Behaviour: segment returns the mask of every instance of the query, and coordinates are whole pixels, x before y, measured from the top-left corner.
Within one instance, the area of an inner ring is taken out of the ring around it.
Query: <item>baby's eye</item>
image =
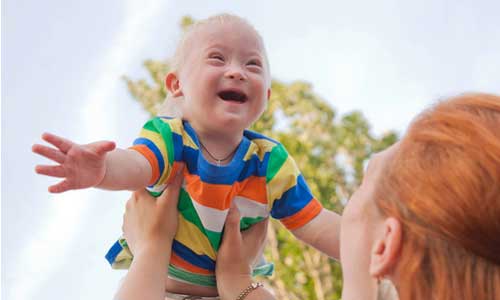
[[[254,59],[255,60],[250,60],[247,64],[247,65],[252,66],[256,66],[260,67],[262,66],[262,62],[261,64],[260,60]]]
[[[224,57],[220,54],[214,53],[215,54],[210,54],[209,57],[209,59],[219,60],[220,61],[224,61]]]

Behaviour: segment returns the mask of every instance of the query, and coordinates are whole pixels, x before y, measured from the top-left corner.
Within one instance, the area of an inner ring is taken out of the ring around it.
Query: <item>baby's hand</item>
[[[48,190],[52,193],[60,193],[74,189],[80,189],[97,186],[104,178],[106,171],[106,165],[105,160],[107,152],[111,151],[115,149],[115,143],[110,141],[104,141],[96,142],[84,145],[80,145],[58,136],[48,133],[44,133],[41,138],[57,148],[36,144],[31,147],[33,152],[52,160],[60,165],[38,165],[34,168],[36,173],[59,178],[64,178],[64,180],[55,185],[50,186]]]

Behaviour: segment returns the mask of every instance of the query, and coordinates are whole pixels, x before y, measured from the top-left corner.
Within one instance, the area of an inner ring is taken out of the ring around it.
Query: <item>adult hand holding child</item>
[[[135,192],[127,202],[122,228],[129,247],[134,256],[132,264],[115,297],[122,300],[131,299],[164,299],[168,265],[170,258],[172,242],[177,230],[178,220],[178,212],[177,207],[182,178],[182,170],[177,173],[173,181],[160,197],[154,198],[145,190]]]

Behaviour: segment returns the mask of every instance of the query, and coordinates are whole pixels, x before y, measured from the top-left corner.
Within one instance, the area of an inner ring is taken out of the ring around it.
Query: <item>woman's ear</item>
[[[379,278],[389,274],[395,266],[399,258],[402,244],[402,224],[395,218],[391,217],[383,220],[382,236],[375,239],[371,254],[370,266],[369,271],[371,276]]]
[[[271,95],[271,88],[268,88],[267,93],[267,100],[269,100]]]
[[[165,82],[168,91],[170,92],[173,97],[176,97],[183,96],[183,91],[182,93],[181,85],[176,73],[172,72],[170,72],[166,75]]]

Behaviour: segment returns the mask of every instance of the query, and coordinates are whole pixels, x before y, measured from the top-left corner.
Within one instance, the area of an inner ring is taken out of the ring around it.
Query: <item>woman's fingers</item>
[[[38,144],[34,144],[32,147],[32,151],[35,153],[45,157],[54,161],[60,164],[62,164],[65,160],[65,154],[60,151],[53,148]]]
[[[58,148],[60,150],[64,153],[68,153],[67,152],[72,146],[73,144],[74,143],[66,139],[55,135],[50,133],[45,133],[42,135],[42,139]]]
[[[245,241],[254,242],[260,242],[260,243],[264,241],[267,235],[268,224],[269,220],[268,218],[265,219],[253,225],[247,230],[243,233],[243,238]]]
[[[242,238],[244,242],[245,245],[258,245],[259,247],[263,247],[267,235],[268,225],[269,219],[267,218],[255,224],[250,228],[242,233]]]
[[[66,177],[66,173],[65,169],[61,166],[60,165],[56,166],[46,165],[37,165],[35,168],[35,172],[39,174],[55,177],[62,178]]]
[[[230,208],[225,222],[223,238],[221,248],[225,245],[229,245],[229,247],[235,247],[241,243],[240,222],[240,213],[233,201]]]
[[[268,225],[269,219],[267,218],[256,224],[252,225],[252,227],[242,232],[242,242],[246,247],[249,261],[253,265],[261,259],[264,249],[267,235]]]
[[[173,180],[169,184],[160,197],[157,198],[157,204],[164,209],[168,210],[176,208],[178,204],[178,200],[181,186],[182,186],[183,174],[183,168],[180,168],[177,172]]]

